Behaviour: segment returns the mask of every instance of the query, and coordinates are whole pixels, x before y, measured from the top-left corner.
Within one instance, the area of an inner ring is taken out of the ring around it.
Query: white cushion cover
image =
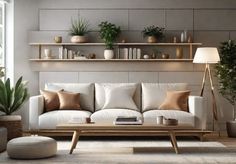
[[[95,110],[98,111],[96,110],[101,110],[103,107],[105,103],[105,87],[109,86],[113,87],[126,86],[135,86],[136,88],[133,98],[134,101],[136,105],[140,112],[141,104],[141,91],[140,84],[136,83],[95,83]]]
[[[87,111],[75,110],[57,110],[55,111],[47,112],[39,116],[39,129],[56,129],[57,124],[66,123],[67,123],[74,118],[83,118],[90,117],[91,113],[92,112]]]
[[[127,117],[131,116],[135,116],[139,118],[142,118],[142,114],[139,112],[133,110],[123,109],[105,109],[97,111],[91,115],[91,120],[95,122],[112,122],[119,116],[127,116]]]
[[[47,137],[39,136],[28,136],[26,137],[21,137],[10,140],[7,145],[7,152],[9,156],[9,157],[19,159],[33,159],[50,157],[55,155],[57,151],[57,144],[55,140],[51,138]]]
[[[66,91],[78,93],[80,93],[80,104],[82,109],[84,110],[88,110],[92,112],[94,111],[94,84],[90,83],[49,83],[45,84],[45,90],[57,91],[63,89]]]
[[[183,83],[142,83],[142,110],[143,112],[148,110],[157,109],[158,109],[161,104],[164,100],[166,96],[166,91],[173,90],[177,91],[180,90],[187,90],[187,84]]]
[[[192,114],[187,112],[175,110],[149,110],[151,111],[147,111],[143,113],[144,121],[145,122],[156,122],[156,117],[159,116],[164,116],[166,118],[170,118],[177,119],[179,123],[184,123],[189,124],[193,126],[195,126],[195,116]]]
[[[133,96],[136,89],[136,87],[134,86],[120,86],[116,87],[106,86],[105,89],[105,103],[103,107],[103,109],[118,108],[118,109],[121,108],[137,110],[139,109],[137,107],[133,100]]]

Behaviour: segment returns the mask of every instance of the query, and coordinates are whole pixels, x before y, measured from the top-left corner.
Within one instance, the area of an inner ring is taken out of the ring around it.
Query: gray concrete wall
[[[90,35],[90,41],[94,42],[101,41],[98,37],[98,30],[97,25],[102,21],[107,20],[121,26],[122,32],[120,39],[124,38],[128,41],[133,42],[145,42],[140,32],[145,26],[154,25],[165,27],[166,31],[166,36],[163,42],[169,42],[173,36],[178,36],[186,28],[194,38],[194,42],[201,42],[205,46],[219,46],[220,42],[230,39],[236,39],[236,24],[235,20],[236,14],[236,0],[169,0],[122,0],[60,0],[15,0],[15,19],[14,23],[15,31],[15,77],[23,74],[25,78],[30,80],[30,88],[32,95],[38,94],[38,90],[46,82],[187,82],[195,95],[197,95],[200,89],[203,67],[189,63],[162,63],[152,64],[148,63],[144,64],[136,63],[115,63],[107,64],[104,72],[104,65],[101,63],[84,64],[76,63],[71,64],[61,63],[52,64],[49,69],[39,69],[39,73],[31,70],[38,69],[38,65],[27,60],[37,56],[35,48],[28,45],[29,42],[53,42],[54,35],[62,35],[64,41],[69,41],[68,31],[71,18],[76,18],[83,17],[90,21],[92,31]],[[224,128],[224,121],[232,118],[232,112],[231,107],[227,101],[217,94],[218,106],[221,112],[221,118],[222,128]],[[205,95],[207,102],[208,123],[211,124],[211,103],[209,93],[209,89],[206,90]],[[97,54],[101,59],[103,47],[90,47],[83,50],[92,52]],[[27,112],[23,112],[26,119],[27,117]],[[27,128],[27,121],[25,121],[26,126]]]

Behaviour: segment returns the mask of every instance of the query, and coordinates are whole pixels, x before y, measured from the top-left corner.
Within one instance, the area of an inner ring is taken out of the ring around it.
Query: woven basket
[[[3,127],[7,128],[8,138],[7,136],[8,140],[8,141],[14,138],[21,137],[22,135],[22,125],[21,116],[17,115],[10,115],[8,116],[0,116],[0,127]]]
[[[178,120],[174,119],[164,119],[163,122],[164,126],[165,125],[173,126],[178,125]]]

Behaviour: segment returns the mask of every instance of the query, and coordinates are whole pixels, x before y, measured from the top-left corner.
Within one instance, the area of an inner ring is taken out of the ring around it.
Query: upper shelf
[[[80,60],[72,59],[29,59],[30,61],[35,62],[191,62],[194,60],[192,59],[108,59],[110,60],[102,59],[78,59]]]
[[[203,44],[201,43],[116,43],[113,45],[120,46],[199,46]],[[29,45],[34,46],[105,46],[105,43],[29,43]]]

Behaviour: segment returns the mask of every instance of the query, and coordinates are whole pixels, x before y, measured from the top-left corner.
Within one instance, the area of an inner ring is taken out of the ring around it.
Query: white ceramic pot
[[[113,59],[114,55],[114,51],[113,50],[105,49],[104,52],[104,58],[107,59]]]
[[[88,40],[86,36],[82,36],[76,35],[77,36],[72,36],[71,38],[71,42],[74,43],[84,43],[88,42]]]

